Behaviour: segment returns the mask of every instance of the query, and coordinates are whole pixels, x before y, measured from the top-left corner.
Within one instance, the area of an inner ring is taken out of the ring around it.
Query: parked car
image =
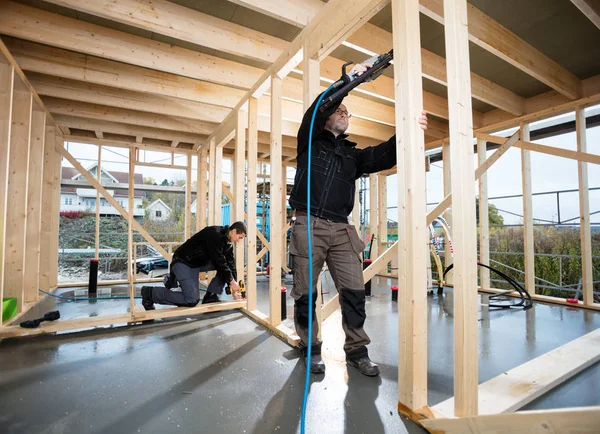
[[[154,249],[150,246],[148,246],[150,256],[136,259],[136,274],[139,277],[145,277],[152,278],[161,277],[167,274],[168,272],[169,261],[163,257]]]

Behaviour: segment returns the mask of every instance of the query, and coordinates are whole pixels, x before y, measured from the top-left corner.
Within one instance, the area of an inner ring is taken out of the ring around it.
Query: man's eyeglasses
[[[343,115],[347,117],[348,119],[352,117],[352,113],[351,115],[349,112],[338,108],[337,110],[336,108],[335,114],[339,115]]]

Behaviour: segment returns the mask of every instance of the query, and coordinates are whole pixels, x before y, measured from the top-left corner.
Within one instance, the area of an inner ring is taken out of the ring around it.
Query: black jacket
[[[210,262],[214,265],[218,275],[225,281],[229,282],[233,279],[237,279],[233,251],[233,244],[229,242],[228,238],[229,226],[208,226],[197,233],[176,249],[173,255],[173,263],[177,262],[182,262],[193,268],[205,266]]]
[[[364,174],[372,173],[391,168],[396,165],[396,149],[395,136],[380,145],[357,150],[355,143],[346,139],[348,135],[342,134],[336,138],[330,131],[323,129],[328,117],[336,111],[342,101],[341,100],[323,112],[317,111],[313,132],[311,184],[311,215],[343,223],[351,213],[354,206],[355,181]],[[317,99],[304,115],[298,134],[297,167],[294,184],[289,201],[291,208],[307,211],[307,185],[308,147],[310,124]]]

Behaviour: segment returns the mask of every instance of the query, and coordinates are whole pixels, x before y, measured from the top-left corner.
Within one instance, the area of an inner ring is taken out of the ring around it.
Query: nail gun
[[[323,99],[319,106],[320,112],[324,111],[347,95],[353,89],[363,83],[372,81],[379,77],[390,64],[393,59],[393,49],[386,53],[374,56],[363,62],[372,64],[373,66],[365,71],[360,75],[356,72],[348,74],[345,68],[354,62],[345,63],[342,67],[342,78],[332,85],[333,93]]]

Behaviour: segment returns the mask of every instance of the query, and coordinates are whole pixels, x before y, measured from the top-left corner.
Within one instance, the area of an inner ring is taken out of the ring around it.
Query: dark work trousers
[[[320,354],[321,343],[317,337],[319,331],[315,311],[317,295],[317,279],[326,261],[339,295],[342,314],[342,324],[346,337],[344,347],[347,359],[355,359],[368,356],[367,345],[371,342],[363,327],[366,318],[365,305],[365,294],[362,269],[362,253],[365,247],[354,226],[346,223],[337,223],[311,216],[313,280],[312,284],[313,298],[313,307],[312,347],[315,354]],[[291,294],[295,301],[295,312],[294,317],[296,329],[304,348],[308,344],[308,282],[309,276],[308,265],[307,216],[298,216],[293,226],[290,242],[290,252],[293,256],[293,274],[294,282]]]
[[[152,302],[159,304],[163,304],[179,306],[192,307],[198,304],[199,300],[199,276],[200,272],[212,271],[216,270],[212,262],[203,267],[193,268],[181,262],[176,262],[172,267],[175,276],[181,287],[182,291],[178,292],[159,286],[153,287],[152,296]],[[222,294],[224,287],[227,283],[220,277],[217,274],[211,281],[206,291],[218,294]]]

